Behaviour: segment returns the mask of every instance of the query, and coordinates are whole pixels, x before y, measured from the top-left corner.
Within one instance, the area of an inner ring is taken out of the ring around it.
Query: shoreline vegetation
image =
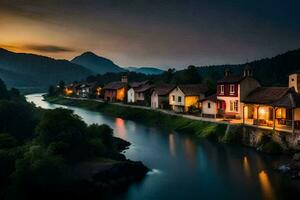
[[[242,125],[231,125],[191,119],[179,116],[175,116],[153,110],[140,108],[136,108],[121,106],[116,104],[104,103],[87,99],[84,100],[80,99],[74,99],[64,98],[63,96],[49,97],[45,95],[44,97],[47,102],[56,104],[79,107],[94,111],[97,111],[112,116],[140,122],[147,125],[154,126],[158,126],[164,128],[171,129],[178,132],[188,134],[196,138],[207,138],[218,142],[249,146],[255,147],[259,151],[272,154],[276,154],[283,153],[283,149],[275,141],[270,141],[268,137],[262,135],[259,139],[257,146],[250,145],[248,141],[245,141],[245,136],[243,134]]]
[[[35,107],[34,104],[28,103],[24,97],[18,90],[13,88],[9,90],[0,78],[0,195],[0,199],[10,200],[19,199],[53,199],[57,198],[78,199],[88,198],[91,199],[100,198],[104,196],[110,195],[110,191],[120,190],[126,188],[130,183],[141,180],[146,175],[149,170],[142,162],[128,160],[122,152],[130,146],[130,143],[124,140],[113,136],[113,130],[108,125],[104,124],[100,125],[96,124],[88,125],[77,115],[70,110],[59,108],[52,110],[47,110]]]

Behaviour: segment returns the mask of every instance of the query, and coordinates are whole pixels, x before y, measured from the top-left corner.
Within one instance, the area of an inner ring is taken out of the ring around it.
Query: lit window
[[[234,101],[234,109],[237,113],[238,111],[238,100]]]
[[[232,101],[230,101],[230,111],[233,111],[234,109],[234,102]]]
[[[224,85],[220,85],[220,93],[223,94],[224,94]]]
[[[235,85],[234,84],[230,84],[230,94],[234,94],[235,92]]]
[[[178,102],[181,102],[182,99],[180,95],[178,98]]]

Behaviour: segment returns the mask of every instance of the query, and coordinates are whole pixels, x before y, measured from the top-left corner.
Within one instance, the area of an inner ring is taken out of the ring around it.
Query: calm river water
[[[152,127],[145,126],[136,122],[107,116],[100,113],[74,107],[50,104],[42,100],[41,94],[27,95],[27,100],[45,109],[53,109],[59,107],[67,108],[73,110],[77,114],[88,124],[96,123],[101,124],[105,123],[112,127],[116,136],[131,142],[132,146],[125,153],[126,157],[132,160],[139,160],[153,170],[141,182],[133,184],[115,198],[117,199],[134,200],[191,199],[236,199],[240,200],[253,199],[290,199],[300,194],[296,187],[296,182],[280,175],[272,168],[279,158],[259,153],[252,149],[243,147],[219,144],[204,140],[200,141],[196,141],[186,135],[181,135],[175,132]]]

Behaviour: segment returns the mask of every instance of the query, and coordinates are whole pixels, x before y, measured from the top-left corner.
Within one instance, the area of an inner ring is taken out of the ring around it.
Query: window
[[[234,101],[234,109],[237,113],[238,111],[238,100]]]
[[[175,95],[172,95],[172,100],[175,101]]]
[[[182,99],[181,96],[178,96],[178,102],[181,102]]]
[[[211,106],[210,102],[208,102],[208,103],[208,107],[210,110]]]
[[[230,84],[230,94],[234,94],[235,92],[235,85],[234,84]]]
[[[224,85],[220,85],[220,94],[224,94]]]
[[[234,102],[232,101],[230,101],[230,111],[233,111],[234,107]]]

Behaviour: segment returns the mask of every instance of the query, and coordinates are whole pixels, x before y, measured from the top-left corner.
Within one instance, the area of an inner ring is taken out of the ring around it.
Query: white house
[[[130,103],[134,103],[135,101],[135,92],[134,88],[130,88],[127,92],[127,102]]]
[[[143,85],[147,84],[150,81],[145,81],[141,82],[133,82],[129,84],[130,86],[129,90],[127,92],[127,102],[130,103],[135,103],[137,100],[136,90]]]
[[[155,109],[160,108],[160,109],[164,109],[169,106],[169,94],[175,87],[174,85],[170,85],[164,84],[165,85],[160,85],[155,87],[152,92],[151,95],[151,108]]]
[[[218,116],[219,112],[218,112],[222,104],[222,101],[218,100],[216,94],[213,95],[205,98],[200,101],[201,103],[202,113],[202,117],[212,118],[216,118]]]

